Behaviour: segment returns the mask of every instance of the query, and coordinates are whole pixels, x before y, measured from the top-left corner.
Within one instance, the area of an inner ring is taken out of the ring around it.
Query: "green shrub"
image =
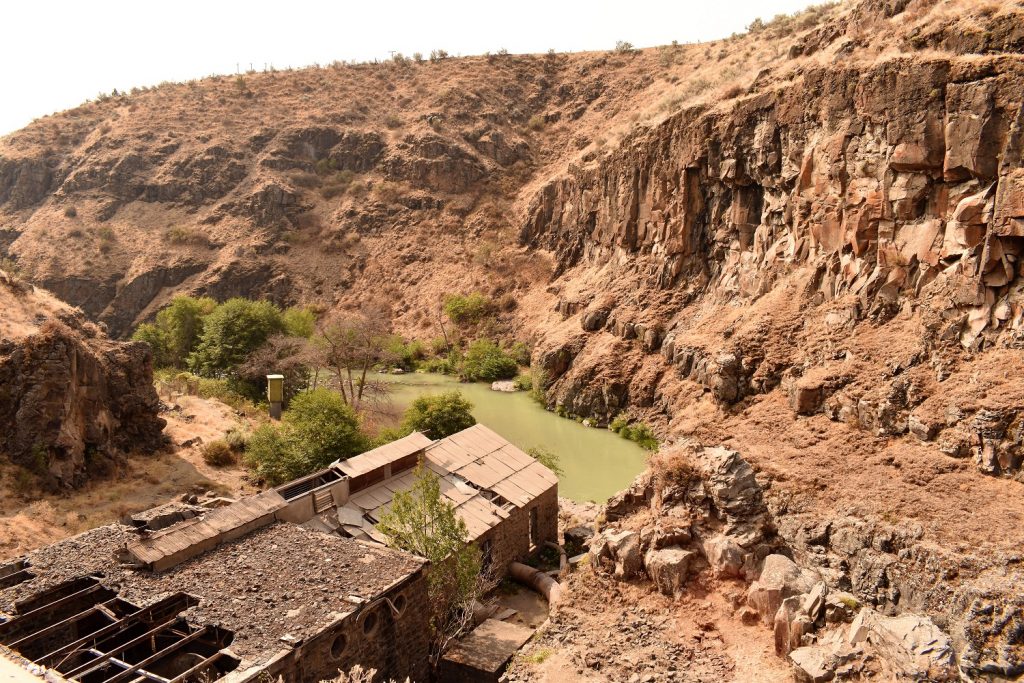
[[[513,378],[518,374],[518,365],[515,360],[508,355],[494,342],[486,339],[478,339],[469,346],[459,367],[458,375],[462,381],[484,381],[489,382]]]
[[[311,338],[315,330],[317,314],[309,307],[297,306],[293,306],[283,311],[281,317],[284,333],[289,336],[307,338]]]
[[[225,374],[240,364],[254,351],[264,344],[270,336],[285,331],[281,310],[272,303],[261,301],[256,302],[241,298],[233,298],[220,305],[203,320],[202,334],[196,349],[188,358],[188,366],[192,371],[205,376],[216,376]]]
[[[494,313],[494,303],[490,298],[479,292],[475,292],[468,295],[450,295],[445,298],[443,304],[444,311],[451,321],[458,325],[477,323]]]
[[[514,385],[517,390],[522,391],[531,392],[533,388],[533,376],[529,373],[521,373],[514,379]]]
[[[420,365],[419,368],[426,372],[431,373],[450,375],[455,374],[457,367],[448,357],[443,358],[434,358],[423,361]]]
[[[609,425],[609,429],[614,432],[627,439],[635,442],[643,448],[647,450],[656,450],[658,447],[658,441],[657,437],[651,428],[647,425],[643,423],[630,423],[628,418],[624,415],[620,414]]]
[[[410,432],[419,431],[434,439],[441,439],[475,425],[476,421],[471,412],[473,405],[458,391],[451,391],[440,394],[421,396],[415,400],[405,414],[402,427]]]
[[[185,245],[210,246],[210,241],[206,234],[195,228],[176,226],[168,229],[164,236],[165,240],[170,244]]]
[[[234,427],[226,432],[224,440],[234,453],[241,453],[246,450],[251,434],[242,428],[238,427]]]
[[[542,406],[546,407],[547,403],[546,389],[547,381],[547,376],[545,370],[533,368],[529,373],[531,386],[527,390],[531,399]]]
[[[420,363],[426,358],[427,354],[426,348],[422,341],[416,340],[406,342],[400,337],[396,335],[390,337],[386,345],[386,351],[397,366],[407,371],[415,370]]]
[[[201,450],[202,458],[205,463],[214,467],[224,467],[236,464],[236,458],[235,454],[229,445],[225,440],[215,440],[204,445]]]
[[[401,127],[403,123],[402,119],[399,116],[392,114],[385,116],[384,121],[385,126],[389,128],[394,129]]]
[[[658,441],[656,436],[652,429],[647,425],[642,423],[637,423],[628,428],[622,436],[630,440],[635,442],[643,448],[652,451],[658,449]]]
[[[525,342],[517,341],[508,349],[508,355],[520,366],[529,366],[531,361],[531,352],[530,348]]]
[[[528,449],[527,453],[559,477],[563,476],[564,472],[560,466],[559,456],[553,452],[543,447],[536,446]]]
[[[529,129],[538,132],[544,129],[546,122],[544,115],[532,115],[528,121],[527,125]]]
[[[435,356],[439,356],[446,355],[449,350],[449,343],[444,336],[438,336],[431,340],[429,344],[431,353]]]
[[[266,424],[257,429],[249,440],[245,456],[246,462],[259,479],[271,485],[277,485],[327,467],[333,461],[348,458],[365,450],[370,445],[361,430],[358,415],[336,392],[321,388],[296,394],[280,425]]]
[[[170,357],[166,333],[155,324],[149,323],[145,323],[138,327],[132,336],[132,340],[143,342],[149,345],[152,351],[154,367],[159,368],[165,367],[171,365]]]

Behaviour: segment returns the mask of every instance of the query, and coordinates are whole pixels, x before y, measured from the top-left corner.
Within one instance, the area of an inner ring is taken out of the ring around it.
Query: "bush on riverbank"
[[[432,439],[441,439],[475,425],[476,421],[471,412],[473,405],[457,391],[450,391],[441,394],[421,396],[415,400],[405,414],[402,427],[406,434],[416,431],[422,432]]]
[[[479,381],[491,382],[499,380],[511,379],[518,374],[519,367],[518,363],[494,342],[487,339],[478,339],[469,346],[458,368],[458,374],[461,381]]]
[[[659,444],[657,437],[653,430],[647,425],[640,422],[630,423],[629,418],[624,415],[618,415],[609,425],[609,429],[622,437],[635,442],[643,448],[652,451],[657,449]]]

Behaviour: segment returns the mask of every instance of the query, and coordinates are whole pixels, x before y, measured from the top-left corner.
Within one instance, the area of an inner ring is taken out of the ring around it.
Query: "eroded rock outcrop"
[[[605,510],[610,526],[589,540],[591,566],[620,580],[650,579],[654,590],[678,597],[701,572],[718,580],[747,582],[742,617],[773,631],[777,655],[789,658],[799,680],[820,681],[892,676],[918,680],[959,680],[961,670],[972,676],[983,673],[1014,677],[1024,670],[1024,654],[1019,633],[1022,612],[1016,592],[1020,577],[1011,557],[1002,571],[982,560],[939,549],[921,540],[921,530],[889,528],[852,518],[813,523],[804,515],[794,515],[768,501],[755,473],[740,453],[723,447],[676,446],[659,453],[650,472],[638,478],[632,487],[609,502]]]
[[[78,310],[71,309],[47,295],[0,272],[4,320],[0,336],[0,450],[16,463],[36,473],[44,484],[54,488],[79,486],[91,476],[109,473],[125,452],[150,452],[162,446],[164,420],[158,416],[159,402],[152,381],[151,354],[147,344],[111,341]]]

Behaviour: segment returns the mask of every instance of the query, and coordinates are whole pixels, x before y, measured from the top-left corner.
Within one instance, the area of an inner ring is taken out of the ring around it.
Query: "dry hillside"
[[[113,96],[43,119],[0,141],[0,251],[29,277],[123,336],[177,292],[257,296],[330,308],[355,307],[372,297],[391,306],[398,332],[431,338],[442,293],[482,290],[500,300],[504,329],[534,343],[533,361],[547,373],[549,404],[602,423],[623,412],[654,426],[667,444],[727,445],[749,463],[764,499],[758,536],[736,540],[747,564],[779,550],[882,613],[921,612],[951,634],[959,668],[969,676],[1012,677],[1024,674],[1021,467],[1024,456],[1024,278],[1024,3],[1008,0],[860,0],[770,21],[739,37],[703,44],[565,55],[503,55],[326,67],[208,79]],[[688,537],[710,566],[718,560],[696,520]],[[689,504],[662,505],[654,496],[634,527]],[[722,516],[714,503],[704,521]]]

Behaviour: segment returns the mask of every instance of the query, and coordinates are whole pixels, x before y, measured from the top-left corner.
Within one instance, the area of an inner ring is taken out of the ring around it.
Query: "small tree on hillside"
[[[409,490],[396,492],[388,511],[381,518],[377,529],[387,536],[392,546],[414,553],[431,561],[428,579],[428,595],[430,604],[432,637],[431,660],[435,664],[454,639],[463,633],[471,622],[473,604],[482,593],[481,554],[478,548],[468,542],[468,532],[464,521],[458,517],[452,504],[441,496],[438,475],[419,464],[414,473],[414,484]]]
[[[370,399],[370,404],[384,392],[384,388],[367,381],[368,372],[376,364],[387,361],[390,357],[388,349],[391,341],[388,326],[381,315],[359,313],[336,315],[325,322],[314,340],[319,350],[320,361],[334,372],[343,400],[357,410],[364,409],[364,400]]]
[[[471,412],[473,405],[456,390],[440,394],[421,396],[414,400],[404,416],[403,429],[406,433],[418,430],[433,439],[441,439],[475,425],[476,421]]]

